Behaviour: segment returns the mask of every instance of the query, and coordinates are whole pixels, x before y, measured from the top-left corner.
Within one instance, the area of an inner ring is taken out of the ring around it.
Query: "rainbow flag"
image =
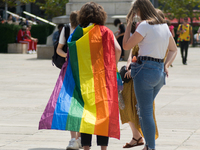
[[[68,61],[63,66],[53,92],[41,118],[39,125],[39,129],[51,129],[75,131],[77,132],[112,137],[120,139],[119,117],[118,102],[118,92],[117,79],[115,55],[114,38],[112,31],[106,27],[93,24],[86,28],[77,27],[72,35],[68,38],[69,56]]]

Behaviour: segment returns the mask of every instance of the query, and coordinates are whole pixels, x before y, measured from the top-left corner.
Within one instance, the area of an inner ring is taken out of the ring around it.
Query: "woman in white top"
[[[151,150],[155,149],[155,125],[153,117],[153,102],[156,96],[161,88],[165,83],[165,76],[168,75],[168,68],[175,58],[177,52],[177,48],[174,40],[167,25],[165,20],[161,17],[159,15],[152,4],[149,0],[136,0],[133,4],[127,16],[127,26],[123,40],[123,46],[124,50],[128,50],[138,44],[139,46],[139,52],[137,62],[131,65],[131,74],[129,71],[126,75],[132,76],[134,83],[135,91],[137,102],[137,107],[141,126],[144,136],[146,144],[144,150]],[[130,38],[131,25],[135,16],[136,14],[141,20],[141,22],[132,36]],[[165,63],[163,62],[167,49],[169,50]]]

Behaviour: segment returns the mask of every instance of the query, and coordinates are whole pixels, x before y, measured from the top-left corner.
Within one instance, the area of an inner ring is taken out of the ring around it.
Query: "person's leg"
[[[134,123],[132,122],[128,122],[132,132],[133,136],[133,138],[135,138],[131,140],[129,143],[131,145],[133,145],[137,143],[138,142],[136,141],[137,140],[141,137],[142,137],[142,136],[138,130],[136,128]],[[143,139],[141,139],[138,141],[139,143],[143,143]],[[135,141],[134,139],[136,139]]]
[[[187,58],[188,52],[189,42],[187,41],[185,41],[185,65],[187,62]]]
[[[180,48],[182,60],[183,65],[185,63],[184,60],[184,53],[183,55],[184,49],[184,42],[182,42],[184,41],[180,42]]]
[[[81,142],[81,134],[78,132],[76,132],[76,137],[79,147],[79,148],[83,148]]]
[[[109,141],[109,137],[103,136],[101,136],[97,135],[97,145],[100,146],[101,146],[101,150],[107,150],[108,143]]]
[[[107,146],[101,146],[101,150],[107,150]]]
[[[34,42],[34,50],[37,50],[37,42]]]
[[[76,139],[81,138],[81,136],[80,132],[76,132],[76,136],[78,138]]]
[[[139,118],[142,130],[145,138],[146,144],[147,146],[148,144],[149,148],[154,149],[155,147],[155,123],[153,117],[153,102],[155,97],[154,96],[154,87],[156,87],[159,83],[160,85],[161,80],[163,77],[163,63],[161,64],[155,62],[147,61],[146,60],[146,65],[143,60],[144,66],[141,70],[137,75],[134,80],[134,84],[136,97],[139,107],[138,108]],[[158,92],[160,90],[159,88]],[[162,85],[164,84],[163,82]]]
[[[76,140],[77,137],[76,132],[72,131],[70,131],[71,139],[75,138]]]
[[[83,147],[84,150],[89,150],[91,145],[92,135],[90,134],[81,133],[81,143]]]
[[[32,50],[32,40],[29,39],[25,39],[23,40],[29,43],[28,46],[28,51]]]
[[[68,144],[67,149],[78,149],[79,147],[79,145],[76,139],[76,132],[70,131],[71,139],[69,142],[69,146]]]

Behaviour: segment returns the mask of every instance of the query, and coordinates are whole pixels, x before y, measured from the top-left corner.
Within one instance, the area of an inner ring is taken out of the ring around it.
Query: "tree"
[[[66,14],[65,13],[65,6],[67,2],[68,4],[69,0],[40,0],[40,2],[35,3],[40,6],[40,9],[45,10],[45,14],[50,18],[62,15]]]
[[[193,27],[193,18],[199,19],[199,15],[200,13],[199,11],[194,11],[194,8],[200,8],[200,0],[159,0],[159,2],[161,5],[161,7],[160,7],[164,12],[167,18],[169,18],[171,20],[175,18],[180,20],[180,18],[189,17],[191,20],[191,24]]]
[[[18,5],[19,4],[25,4],[30,2],[33,3],[37,0],[2,0],[2,2],[7,3],[8,7],[14,7]]]
[[[50,18],[62,15],[66,14],[65,13],[65,6],[67,2],[68,4],[69,0],[0,0],[0,3],[1,7],[6,5],[4,4],[7,3],[8,7],[14,7],[18,5],[23,5],[27,3],[36,3],[34,4],[39,5],[40,9],[45,11],[45,13],[47,16],[47,18]]]

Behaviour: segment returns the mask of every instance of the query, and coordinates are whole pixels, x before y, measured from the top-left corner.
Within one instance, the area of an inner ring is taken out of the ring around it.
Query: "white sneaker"
[[[32,50],[30,50],[26,52],[29,54],[32,54]]]
[[[81,142],[81,139],[80,136],[78,140],[77,138],[77,142],[78,144],[80,149],[83,149]]]
[[[32,53],[35,54],[36,52],[36,50],[33,50]]]
[[[79,149],[79,145],[76,139],[74,138],[69,141],[69,145],[67,146],[67,150]]]

